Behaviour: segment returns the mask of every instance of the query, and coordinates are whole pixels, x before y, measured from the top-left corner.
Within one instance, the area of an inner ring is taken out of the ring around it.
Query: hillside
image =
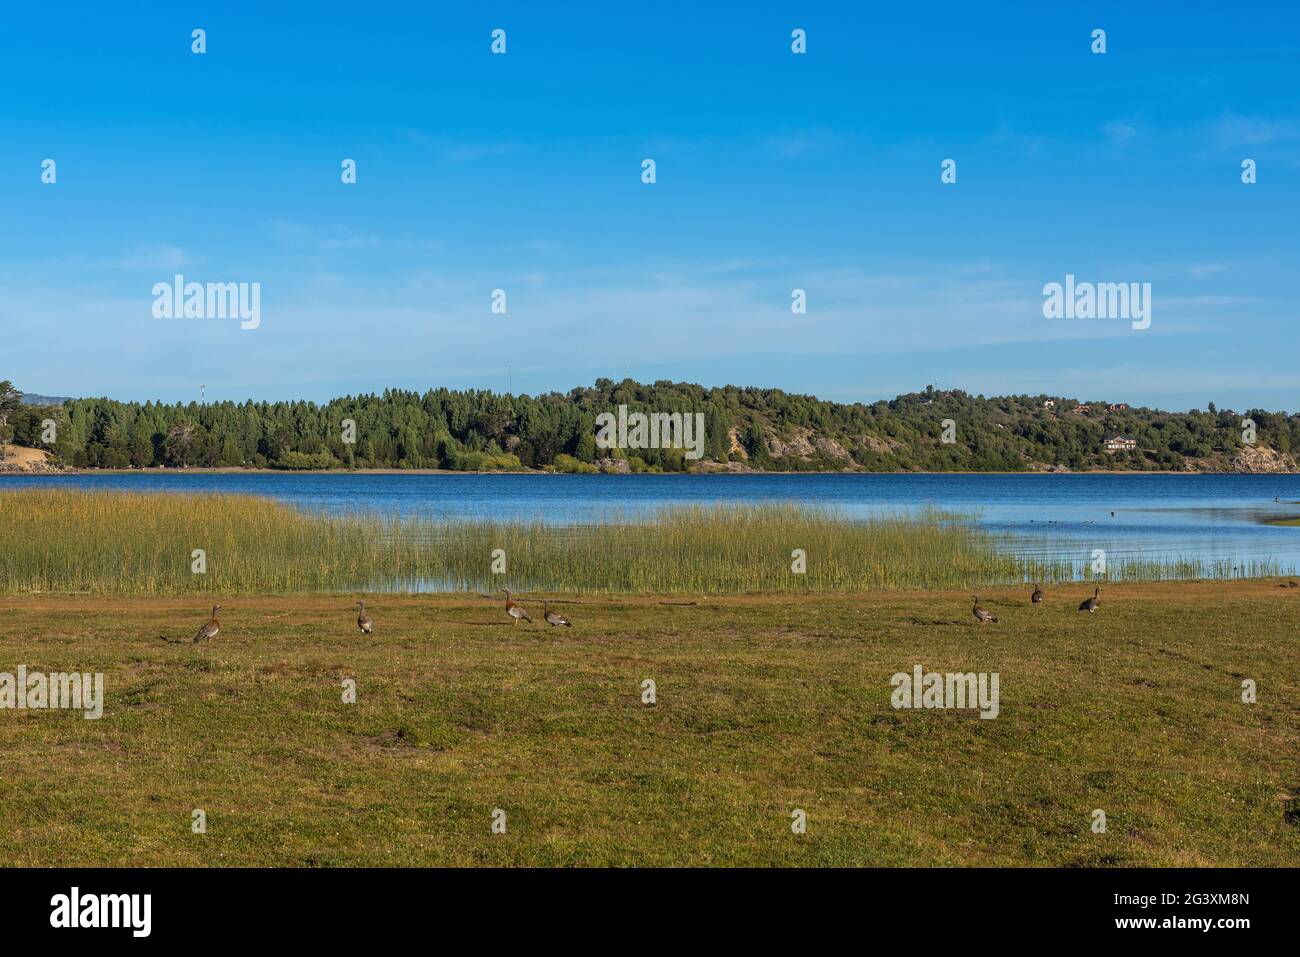
[[[51,455],[43,450],[9,444],[0,444],[0,472],[11,471],[30,471],[34,472],[49,471],[54,467],[50,464]]]
[[[778,390],[600,379],[593,386],[535,396],[512,396],[477,390],[397,391],[336,399],[324,405],[308,402],[181,404],[125,403],[103,398],[67,400],[61,407],[21,405],[9,413],[9,430],[16,445],[40,446],[41,421],[52,418],[57,424],[56,457],[70,467],[396,468],[447,469],[543,468],[564,471],[812,471],[1075,471],[1091,469],[1273,472],[1298,470],[1292,451],[1300,448],[1300,416],[1278,412],[1219,410],[1171,412],[1056,396],[977,397],[958,390],[925,390],[870,404],[840,404]],[[631,412],[698,413],[704,426],[698,457],[688,458],[683,449],[597,447],[597,416],[623,406]],[[1131,440],[1108,452],[1103,443],[1114,437]],[[1246,419],[1254,422],[1255,442],[1246,441]],[[354,442],[347,442],[347,421],[354,422]]]

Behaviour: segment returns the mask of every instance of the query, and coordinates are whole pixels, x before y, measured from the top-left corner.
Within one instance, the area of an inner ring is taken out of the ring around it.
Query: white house
[[[1137,446],[1136,440],[1132,438],[1120,436],[1114,436],[1104,439],[1103,448],[1105,452],[1113,454],[1119,452],[1123,452],[1136,450]]]

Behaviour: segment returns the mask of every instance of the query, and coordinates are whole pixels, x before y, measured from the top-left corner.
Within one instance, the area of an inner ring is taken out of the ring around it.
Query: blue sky
[[[428,4],[10,4],[0,16],[0,210],[0,373],[28,391],[138,399],[240,398],[324,398],[363,391],[438,386],[562,390],[605,376],[773,386],[843,401],[874,400],[934,383],[978,393],[1039,392],[1173,407],[1300,408],[1300,317],[1294,289],[1300,237],[1300,12],[1281,3],[713,4],[656,2],[650,5]],[[1153,325],[1044,319],[1042,286],[1070,273],[1082,280],[1152,283]],[[243,331],[233,320],[155,320],[151,288],[180,272],[190,281],[261,283],[261,328]],[[808,314],[790,314],[791,289],[807,290]],[[507,290],[508,315],[489,312],[492,289]],[[507,55],[490,54],[490,31],[507,30]],[[1257,160],[1258,184],[1241,184],[1242,159]],[[793,28],[807,30],[808,53],[789,52]],[[207,30],[207,54],[189,52],[193,28]],[[358,183],[340,183],[342,159],[357,160]],[[957,160],[957,184],[939,182],[943,159]],[[44,158],[57,160],[57,184],[40,183]],[[1090,52],[1092,29],[1106,29],[1107,53]],[[658,183],[641,183],[642,159],[656,160]]]

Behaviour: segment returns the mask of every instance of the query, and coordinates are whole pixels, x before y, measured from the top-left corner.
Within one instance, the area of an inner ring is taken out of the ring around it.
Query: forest
[[[395,390],[337,398],[323,405],[308,401],[180,403],[126,402],[105,398],[76,398],[52,406],[25,402],[11,382],[0,382],[0,442],[45,449],[64,467],[106,469],[215,467],[297,469],[372,468],[474,470],[546,469],[569,472],[738,470],[809,471],[996,471],[1114,469],[1176,470],[1222,468],[1247,445],[1288,455],[1300,445],[1300,416],[1260,410],[1207,409],[1173,412],[1045,395],[989,397],[933,388],[872,403],[836,403],[774,389],[601,379],[592,386],[534,396],[439,388],[423,392]],[[596,416],[622,406],[646,413],[703,413],[705,426],[704,457],[692,462],[677,448],[605,449],[596,447]],[[1106,452],[1102,442],[1115,435],[1135,440],[1133,450]]]

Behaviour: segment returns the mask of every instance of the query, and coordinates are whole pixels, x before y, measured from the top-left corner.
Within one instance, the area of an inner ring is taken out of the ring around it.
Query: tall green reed
[[[141,594],[404,590],[496,591],[506,585],[518,591],[721,594],[751,592],[806,593],[899,589],[944,589],[1080,578],[1073,562],[1016,557],[1006,539],[936,512],[852,520],[831,511],[780,504],[679,507],[644,517],[610,515],[591,525],[559,527],[542,523],[311,513],[265,498],[245,495],[99,492],[57,489],[0,491],[0,593],[40,591]],[[1108,578],[1223,577],[1222,570],[1191,562],[1113,564]],[[192,573],[194,549],[206,553],[206,574]],[[506,573],[493,574],[493,552],[503,550]],[[796,549],[805,555],[806,572],[795,572]]]

